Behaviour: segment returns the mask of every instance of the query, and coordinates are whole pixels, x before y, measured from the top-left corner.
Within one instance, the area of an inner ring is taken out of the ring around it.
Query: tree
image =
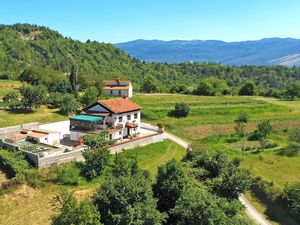
[[[157,83],[154,77],[150,75],[146,76],[145,76],[140,88],[141,91],[144,92],[150,93],[157,92],[158,89],[157,84]]]
[[[189,104],[183,103],[177,103],[175,104],[175,108],[173,112],[173,113],[175,117],[186,117],[188,114],[190,110],[189,106],[187,105]]]
[[[249,81],[250,82],[247,82],[243,85],[239,91],[239,95],[253,96],[255,92],[255,87],[254,83]]]
[[[60,108],[60,112],[65,115],[75,114],[79,107],[79,104],[77,100],[74,96],[73,94],[65,94],[62,96]]]
[[[198,85],[194,92],[195,92],[196,95],[210,96],[215,94],[213,88],[212,84],[209,81],[205,80],[201,80]]]
[[[102,133],[95,135],[86,135],[82,138],[84,138],[84,142],[88,147],[88,149],[84,151],[82,155],[85,160],[85,161],[82,168],[82,174],[88,179],[92,179],[101,175],[103,171],[109,164],[111,155],[110,156],[110,152],[107,147],[108,143],[107,139],[106,138],[106,133],[102,132]]]
[[[153,197],[151,187],[151,182],[150,178],[142,173],[139,173],[132,176],[111,177],[103,182],[96,194],[93,201],[97,208],[101,214],[101,222],[107,225],[130,225],[134,224],[139,225],[160,225],[164,221],[165,215],[157,210],[156,207],[157,200]]]
[[[109,165],[110,159],[110,151],[105,147],[103,148],[96,149],[92,150],[90,149],[85,150],[82,154],[85,161],[82,168],[82,175],[88,179],[92,179],[97,177],[101,175],[102,174],[104,169]]]
[[[60,108],[62,106],[63,96],[65,96],[61,93],[57,92],[53,92],[51,93],[50,93],[47,99],[47,105],[48,103],[50,107],[55,108]]]
[[[105,132],[102,132],[98,134],[90,134],[83,136],[83,140],[85,145],[86,145],[91,149],[96,149],[106,147],[109,143],[108,139],[107,141],[107,135],[109,135]]]
[[[282,195],[282,198],[287,205],[289,210],[294,217],[299,223],[300,221],[300,182],[297,183],[289,186],[287,186],[285,187]]]
[[[112,174],[114,177],[127,176],[138,174],[139,170],[137,163],[137,159],[135,158],[130,159],[132,160],[127,159],[123,154],[116,154],[115,156],[114,163],[112,167]]]
[[[229,202],[228,203],[225,199],[216,197],[207,191],[202,187],[189,186],[184,189],[182,194],[176,203],[175,207],[174,212],[178,220],[176,224],[181,225],[203,225],[226,224],[248,224],[248,222],[243,220],[240,215],[242,211],[243,207],[237,200]]]
[[[273,128],[269,120],[265,121],[264,121],[258,124],[256,129],[252,134],[250,137],[251,140],[260,140],[264,139],[272,132]]]
[[[212,181],[211,185],[213,190],[218,194],[223,197],[230,198],[232,199],[235,198],[237,199],[239,197],[240,193],[244,193],[244,192],[249,190],[251,185],[252,185],[252,180],[250,176],[249,172],[241,170],[240,170],[235,166],[233,164],[229,164],[227,167],[226,166],[220,176],[212,180]]]
[[[165,212],[169,214],[169,222],[171,223],[175,221],[174,214],[173,216],[172,210],[175,206],[176,202],[180,197],[184,187],[187,183],[187,180],[183,169],[180,164],[173,159],[158,168],[158,172],[156,182],[153,186],[154,197],[158,198],[157,208],[162,212]]]
[[[69,79],[72,89],[73,92],[77,92],[79,87],[78,86],[78,71],[76,67],[76,66],[73,65],[71,68],[71,72],[69,76]]]
[[[300,97],[300,81],[296,81],[291,83],[286,87],[286,89],[284,93],[285,98],[292,100],[293,100],[297,97]]]
[[[93,87],[90,87],[86,89],[85,88],[84,94],[81,99],[82,103],[86,106],[90,105],[96,101],[98,96],[99,92],[96,87],[92,86]]]
[[[246,125],[248,122],[248,114],[243,112],[244,113],[240,113],[235,120],[236,126],[235,125],[235,130],[238,135],[243,138],[243,144],[242,151],[245,151],[245,140],[246,132],[245,127],[246,129]]]
[[[42,104],[43,104],[45,100],[47,95],[47,91],[45,87],[40,85],[38,86],[27,85],[23,85],[20,89],[20,91],[22,98],[22,104],[25,108],[29,108],[30,112],[31,111],[33,107],[37,108]]]
[[[74,196],[67,191],[65,190],[55,197],[55,204],[59,211],[59,214],[52,217],[52,225],[101,225],[100,220],[100,215],[96,208],[93,206],[91,202],[87,201],[85,201],[78,203]]]

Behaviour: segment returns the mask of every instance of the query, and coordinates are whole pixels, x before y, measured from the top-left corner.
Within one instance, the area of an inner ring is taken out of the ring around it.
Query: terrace
[[[107,122],[107,117],[101,116],[80,115],[78,115],[71,118],[70,119],[70,131],[84,131],[90,133],[96,133],[100,130],[104,130],[107,131],[123,129],[123,125],[121,124],[116,125],[118,126],[113,126],[113,124],[109,122]]]

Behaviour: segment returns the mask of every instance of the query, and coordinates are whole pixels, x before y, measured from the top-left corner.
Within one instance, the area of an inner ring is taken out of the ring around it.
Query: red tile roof
[[[39,138],[44,137],[49,135],[45,133],[33,132],[31,133],[30,133],[26,136],[34,138]]]
[[[7,138],[7,140],[16,141],[24,139],[27,137],[27,134],[18,134],[11,136]]]
[[[122,113],[130,111],[140,110],[141,108],[141,106],[135,103],[128,99],[122,98],[115,98],[117,99],[101,100],[96,101],[101,105],[113,112],[116,113]]]

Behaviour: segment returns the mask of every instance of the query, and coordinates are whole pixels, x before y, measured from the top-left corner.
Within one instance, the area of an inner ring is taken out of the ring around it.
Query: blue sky
[[[44,25],[58,31],[64,35],[83,41],[88,39],[113,43],[139,39],[153,39],[170,40],[179,39],[190,40],[194,39],[205,40],[209,39],[230,41],[253,40],[270,37],[285,37],[300,38],[300,0],[184,0],[72,0],[0,0],[0,24],[11,24],[19,22]]]

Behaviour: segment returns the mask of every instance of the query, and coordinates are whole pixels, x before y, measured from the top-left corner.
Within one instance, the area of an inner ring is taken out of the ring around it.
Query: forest
[[[110,44],[87,40],[86,42],[80,42],[69,37],[65,37],[58,33],[46,27],[27,24],[16,24],[14,25],[0,25],[0,79],[10,79],[17,80],[21,79],[23,74],[29,71],[35,76],[42,76],[44,80],[52,80],[53,77],[58,80],[65,78],[70,73],[72,68],[76,66],[80,82],[83,88],[99,80],[116,78],[129,79],[133,82],[135,91],[148,92],[192,92],[197,88],[197,84],[202,80],[212,77],[224,81],[227,87],[225,93],[237,94],[243,84],[247,81],[253,82],[257,90],[255,94],[267,96],[277,96],[282,94],[282,92],[287,86],[300,78],[300,68],[296,67],[272,66],[232,66],[210,63],[198,63],[188,62],[172,64],[162,63],[150,63],[141,61],[130,56],[120,49]],[[215,86],[211,81],[209,85]],[[153,86],[149,88],[148,82]]]

